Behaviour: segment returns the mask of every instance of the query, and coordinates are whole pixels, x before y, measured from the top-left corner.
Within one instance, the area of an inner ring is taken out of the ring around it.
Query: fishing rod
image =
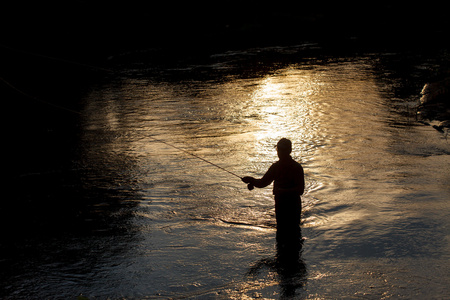
[[[16,87],[6,80],[0,76],[0,81],[2,82],[18,93],[23,95],[34,100],[59,109],[67,111],[72,113],[81,115],[81,112],[77,111],[58,105],[49,102],[30,95],[24,92]],[[147,136],[154,140],[176,149],[182,152],[190,155],[207,163],[228,173],[242,180],[242,177],[222,167],[203,158],[195,154],[176,146],[169,143],[163,140],[158,139],[152,136]]]
[[[182,152],[192,156],[205,162],[228,173],[240,179],[242,179],[242,177],[222,167],[203,158],[197,155],[186,150],[171,144],[163,140],[158,139],[152,136],[148,136],[152,139],[156,141],[164,144],[171,147],[176,149]]]
[[[116,71],[109,69],[95,66],[54,57],[49,56],[16,49],[11,47],[0,44],[0,48],[5,48],[11,51],[27,54],[48,59],[80,66],[92,69],[114,73]],[[1,77],[0,76],[0,81],[2,82],[12,89],[26,97],[45,104],[56,108],[62,110],[76,114],[81,115],[81,112],[40,99],[36,97],[30,95],[24,92],[13,85],[8,81]],[[230,174],[242,180],[243,178],[235,173],[228,170],[199,156],[167,142],[163,140],[158,139],[152,136],[148,136],[153,140],[171,147],[205,162]],[[252,184],[248,184],[248,189],[251,190],[254,188]]]

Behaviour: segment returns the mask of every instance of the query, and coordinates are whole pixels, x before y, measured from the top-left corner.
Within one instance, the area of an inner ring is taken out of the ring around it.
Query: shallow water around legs
[[[450,185],[450,145],[448,140],[434,129],[416,123],[414,117],[400,113],[396,101],[408,107],[408,99],[396,99],[393,89],[395,82],[380,79],[380,71],[373,56],[317,60],[313,59],[279,65],[268,70],[246,74],[239,72],[241,61],[259,54],[255,51],[250,53],[229,52],[211,57],[210,64],[152,71],[147,70],[143,75],[131,67],[123,74],[96,86],[84,97],[78,165],[83,169],[83,185],[113,192],[92,204],[92,218],[98,218],[114,200],[122,204],[107,216],[114,222],[82,235],[66,235],[46,242],[36,259],[26,259],[26,265],[5,282],[9,297],[33,295],[42,298],[76,297],[81,294],[91,298],[262,298],[277,299],[287,297],[302,299],[369,298],[442,298],[450,294],[448,264],[450,249],[448,240]],[[306,181],[302,219],[303,249],[287,262],[283,262],[283,251],[276,248],[273,197],[270,188],[248,191],[240,179],[157,140],[162,140],[214,163],[241,176],[261,176],[277,158],[274,146],[282,136],[293,141],[293,157],[304,166]],[[95,223],[87,217],[85,223]]]

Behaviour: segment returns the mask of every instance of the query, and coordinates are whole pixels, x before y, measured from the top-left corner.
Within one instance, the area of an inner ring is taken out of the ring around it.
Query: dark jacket
[[[252,184],[258,188],[262,188],[267,186],[274,181],[273,195],[278,196],[299,196],[303,194],[305,185],[304,180],[304,172],[302,167],[299,163],[295,161],[290,157],[278,161],[273,164],[262,178],[253,180]]]

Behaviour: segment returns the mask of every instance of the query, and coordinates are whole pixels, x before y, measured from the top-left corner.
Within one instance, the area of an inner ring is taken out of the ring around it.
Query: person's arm
[[[248,176],[242,178],[242,181],[248,184],[248,187],[251,191],[252,187],[264,188],[270,184],[271,184],[274,179],[274,166],[272,165],[266,173],[261,179],[256,179],[252,177]]]

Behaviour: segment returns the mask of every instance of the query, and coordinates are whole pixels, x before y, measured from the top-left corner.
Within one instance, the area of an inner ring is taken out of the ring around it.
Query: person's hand
[[[249,184],[253,182],[254,178],[249,176],[247,176],[240,179],[245,183]]]
[[[253,177],[247,176],[240,179],[243,181],[243,182],[248,184],[247,186],[248,190],[253,190],[254,188],[253,182],[255,179]]]

